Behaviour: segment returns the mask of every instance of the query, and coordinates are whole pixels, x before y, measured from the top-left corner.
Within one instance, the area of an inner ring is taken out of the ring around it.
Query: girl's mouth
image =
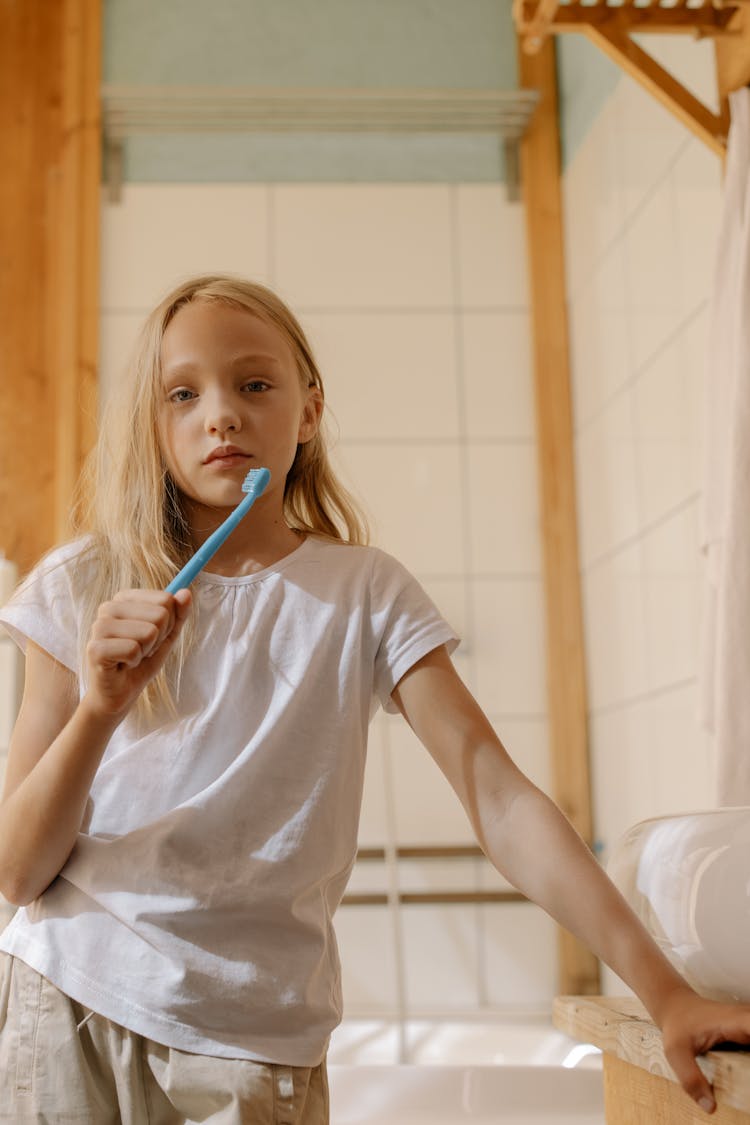
[[[206,462],[206,466],[210,469],[217,468],[215,469],[230,468],[244,464],[249,460],[248,455],[241,453],[234,453],[225,455],[213,457],[210,461]]]

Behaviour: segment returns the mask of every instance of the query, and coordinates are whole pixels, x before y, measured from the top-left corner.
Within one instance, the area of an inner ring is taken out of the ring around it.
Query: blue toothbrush
[[[270,480],[270,471],[266,468],[250,470],[242,484],[242,491],[248,493],[235,509],[219,528],[213,532],[166,588],[167,592],[173,594],[189,585],[200,571],[212,557],[250,509],[257,498],[262,494]]]

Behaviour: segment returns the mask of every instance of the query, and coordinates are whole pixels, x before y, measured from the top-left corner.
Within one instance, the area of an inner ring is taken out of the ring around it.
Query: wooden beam
[[[729,94],[750,83],[750,11],[745,6],[736,12],[729,26],[729,34],[716,41],[715,50],[718,90],[723,114],[728,122],[728,110],[727,99]]]
[[[554,34],[583,32],[587,24],[628,34],[654,34],[673,33],[707,37],[722,36],[735,15],[736,9],[729,7],[717,8],[709,3],[700,8],[687,8],[683,3],[667,8],[657,4],[649,7],[636,6],[632,1],[615,6],[607,3],[584,4],[577,2],[563,4],[550,14],[543,14],[531,0],[527,0],[515,8],[517,26],[529,44],[524,48],[532,53],[537,48],[539,37]]]
[[[98,283],[99,180],[98,98],[100,55],[100,0],[4,0],[0,5],[0,245],[0,351],[4,368],[0,382],[0,548],[24,571],[66,531],[73,486],[92,437],[95,419]]]
[[[69,511],[83,460],[95,437],[97,404],[98,292],[101,160],[99,93],[101,77],[100,56],[100,0],[63,0],[64,20],[62,31],[62,59],[61,138],[55,199],[57,222],[49,246],[53,282],[50,305],[49,367],[57,394],[55,461],[55,539],[69,535]]]
[[[625,33],[604,27],[589,25],[584,28],[586,36],[620,67],[651,94],[718,155],[723,155],[726,149],[727,121],[723,115],[717,115],[712,112]]]
[[[553,1008],[553,1025],[573,1038],[599,1047],[604,1053],[605,1085],[608,1081],[606,1071],[609,1065],[612,1091],[606,1096],[608,1125],[700,1125],[708,1119],[689,1099],[679,1085],[664,1052],[662,1035],[636,997],[581,997],[569,996],[556,998]],[[718,1106],[716,1114],[709,1119],[717,1125],[747,1125],[750,1120],[750,1058],[746,1051],[719,1045],[702,1056],[701,1066],[713,1087]]]
[[[720,1103],[710,1119],[676,1083],[606,1053],[603,1060],[604,1098],[607,1125],[680,1125],[704,1125],[709,1119],[712,1125],[748,1125],[748,1113]]]
[[[521,144],[521,164],[529,272],[542,540],[546,611],[548,700],[554,798],[588,844],[592,839],[587,728],[587,709],[578,550],[563,240],[556,70],[553,40],[547,40],[536,55],[528,55],[518,43],[520,86],[539,90],[540,103]],[[595,993],[599,988],[598,960],[565,930],[559,930],[559,979],[562,992]]]

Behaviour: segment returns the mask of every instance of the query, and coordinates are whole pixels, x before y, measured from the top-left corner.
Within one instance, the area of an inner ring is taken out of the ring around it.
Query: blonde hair
[[[291,347],[303,387],[316,386],[324,396],[322,378],[301,325],[277,295],[262,285],[224,275],[203,275],[185,281],[165,297],[144,322],[128,372],[108,398],[96,446],[85,467],[74,512],[75,528],[90,535],[90,549],[96,556],[96,580],[85,592],[81,652],[99,605],[121,588],[164,588],[193,551],[178,490],[166,468],[159,443],[157,417],[162,394],[160,354],[163,334],[178,310],[193,301],[215,301],[243,310],[277,327]],[[352,544],[368,542],[366,519],[331,468],[323,422],[309,442],[299,445],[284,488],[284,514],[290,528]],[[138,705],[141,712],[150,713],[158,702],[173,711],[173,689],[182,659],[194,637],[189,621],[179,644],[160,673],[145,690]]]

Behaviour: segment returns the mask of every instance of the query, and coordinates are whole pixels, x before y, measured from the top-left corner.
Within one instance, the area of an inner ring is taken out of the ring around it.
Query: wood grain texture
[[[719,1101],[715,1113],[709,1116],[698,1107],[676,1083],[609,1055],[604,1056],[604,1094],[607,1125],[690,1125],[705,1125],[710,1122],[714,1125],[748,1125],[750,1114]]]
[[[1,0],[0,11],[0,271],[0,549],[24,571],[67,530],[67,516],[84,453],[91,445],[95,423],[98,296],[99,171],[98,95],[100,60],[100,0]]]
[[[592,840],[585,671],[578,549],[566,292],[563,244],[556,68],[553,42],[548,40],[537,54],[528,55],[518,48],[520,86],[539,90],[541,100],[521,145],[521,166],[529,275],[546,625],[547,679],[553,797],[588,845]],[[599,966],[595,956],[565,930],[559,930],[559,990],[586,993],[599,992]]]
[[[618,1085],[625,1115],[628,1106],[640,1106],[640,1114],[609,1117],[609,1101],[607,1125],[640,1125],[645,1122],[661,1125],[662,1121],[676,1124],[711,1121],[723,1125],[750,1125],[750,1051],[720,1048],[709,1052],[701,1058],[701,1066],[713,1085],[719,1109],[726,1116],[716,1114],[707,1119],[684,1095],[664,1054],[661,1034],[640,1003],[636,999],[584,996],[562,996],[555,999],[553,1021],[556,1027],[576,1039],[596,1045],[606,1053],[607,1067],[612,1059],[664,1084],[648,1085],[642,1077],[628,1076],[626,1070],[611,1068],[612,1075],[621,1075]],[[670,1106],[674,1116],[648,1116],[641,1106],[647,1090],[656,1104]]]

